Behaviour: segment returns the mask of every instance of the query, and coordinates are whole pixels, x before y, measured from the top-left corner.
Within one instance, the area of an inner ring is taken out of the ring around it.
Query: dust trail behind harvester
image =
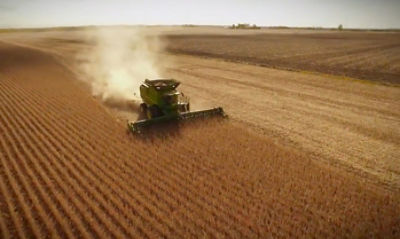
[[[158,78],[160,70],[158,66],[158,59],[157,54],[162,48],[157,36],[149,36],[142,30],[138,28],[133,28],[121,27],[119,28],[103,28],[91,31],[87,34],[88,40],[94,44],[90,49],[79,56],[82,63],[81,67],[85,75],[84,80],[90,83],[93,94],[100,97],[103,101],[122,102],[129,100],[136,100],[140,99],[138,90],[141,82],[146,78]]]

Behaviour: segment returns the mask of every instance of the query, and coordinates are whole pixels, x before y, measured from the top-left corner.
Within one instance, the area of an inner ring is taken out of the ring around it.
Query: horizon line
[[[189,27],[229,27],[235,24],[224,25],[226,24],[192,24],[187,24],[93,24],[71,25],[66,25],[44,26],[10,27],[0,27],[0,30],[47,30],[67,28],[85,28],[108,27]],[[338,27],[333,27],[311,26],[301,26],[279,25],[258,25],[254,24],[258,27],[266,29],[270,28],[281,29],[297,29],[320,30],[338,30]],[[396,31],[400,31],[400,28],[365,28],[361,27],[359,28],[355,28],[351,27],[347,28],[344,25],[342,31],[362,30],[367,31],[390,31],[388,30]],[[249,23],[235,23],[238,24],[245,24],[254,25]],[[245,30],[252,30],[250,29],[242,29]]]

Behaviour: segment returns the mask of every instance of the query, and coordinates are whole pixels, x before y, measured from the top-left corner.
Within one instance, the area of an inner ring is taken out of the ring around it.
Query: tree
[[[343,30],[343,25],[341,23],[338,27],[338,30],[341,31]]]

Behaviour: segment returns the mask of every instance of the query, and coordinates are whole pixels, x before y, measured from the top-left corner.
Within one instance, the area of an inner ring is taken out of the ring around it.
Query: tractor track
[[[314,236],[328,238],[360,236],[378,236],[395,237],[399,232],[399,195],[397,191],[382,188],[329,165],[316,163],[305,154],[277,145],[267,138],[244,129],[242,123],[210,121],[188,123],[167,135],[151,135],[147,138],[137,138],[127,134],[125,125],[117,122],[109,112],[76,82],[73,74],[50,55],[36,50],[0,43],[0,53],[8,54],[0,64],[0,207],[0,237],[5,238],[159,238],[217,237],[228,238],[304,237]]]

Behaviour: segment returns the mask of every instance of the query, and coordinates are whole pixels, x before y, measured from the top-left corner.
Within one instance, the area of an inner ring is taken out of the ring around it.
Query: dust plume
[[[90,83],[93,95],[100,96],[103,101],[118,101],[123,102],[129,100],[135,100],[139,99],[139,87],[141,83],[146,78],[150,79],[159,78],[159,74],[158,59],[157,55],[162,48],[158,37],[153,35],[149,36],[142,29],[124,28],[107,28],[103,29],[98,29],[87,33],[88,41],[95,44],[90,49],[79,56],[81,64],[81,69],[85,75],[84,80]]]

